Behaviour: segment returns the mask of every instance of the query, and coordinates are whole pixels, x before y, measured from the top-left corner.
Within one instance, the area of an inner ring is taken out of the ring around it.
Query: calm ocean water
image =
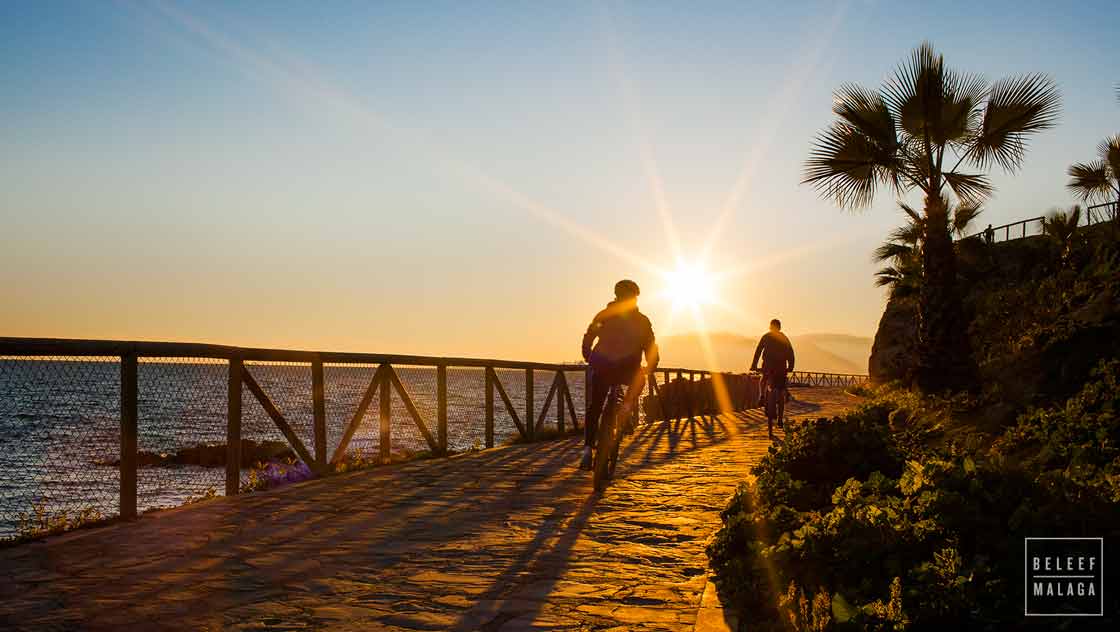
[[[0,538],[14,533],[20,513],[39,505],[51,513],[94,507],[107,517],[118,513],[119,468],[98,463],[119,458],[119,364],[114,357],[99,361],[0,359]],[[221,362],[140,362],[138,442],[140,451],[173,453],[182,448],[225,441],[227,366]],[[310,366],[294,364],[250,364],[246,365],[310,451],[314,451]],[[176,467],[141,467],[138,478],[138,509],[176,506],[213,488],[219,495],[224,489],[224,468]],[[464,449],[484,442],[484,372],[480,369],[448,369],[448,444],[451,449]],[[372,366],[328,365],[324,370],[329,456],[337,445],[376,369]],[[436,377],[435,368],[394,367],[432,433],[436,432]],[[392,450],[425,450],[428,446],[395,392],[392,399]],[[245,439],[285,441],[248,389],[244,389],[242,435]],[[376,398],[348,448],[375,454],[380,450]],[[497,373],[520,417],[524,419],[525,371],[499,369]],[[498,444],[518,431],[495,393],[495,440]],[[535,371],[533,392],[538,415],[552,383],[554,372]],[[583,408],[583,375],[572,371],[566,375],[577,412]],[[556,425],[556,406],[554,400],[543,423]]]

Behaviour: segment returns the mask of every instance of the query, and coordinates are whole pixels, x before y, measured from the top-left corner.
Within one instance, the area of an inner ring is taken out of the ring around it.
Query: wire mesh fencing
[[[307,464],[321,474],[346,463],[371,464],[488,447],[542,433],[576,427],[584,412],[582,369],[558,366],[469,360],[471,367],[391,360],[397,357],[363,356],[353,361],[317,361],[318,354],[270,351],[235,362],[236,348],[215,348],[211,356],[190,354],[194,347],[169,343],[121,343],[110,341],[40,341],[0,338],[0,351],[15,350],[0,359],[0,539],[41,535],[124,514],[131,515],[249,488],[254,470],[272,463]],[[77,355],[34,355],[43,346],[78,349]],[[111,349],[111,355],[91,355],[89,347]]]
[[[118,511],[119,470],[115,465],[120,456],[120,363],[117,357],[70,357],[66,356],[0,357],[0,467],[0,538],[14,537],[17,533],[39,530],[45,526],[116,515]]]

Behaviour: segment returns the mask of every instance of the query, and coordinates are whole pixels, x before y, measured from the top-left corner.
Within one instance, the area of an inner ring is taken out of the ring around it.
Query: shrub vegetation
[[[1115,241],[1079,238],[1071,250],[1043,239],[1018,245],[1018,262],[973,283],[966,297],[971,317],[969,333],[984,380],[971,394],[924,395],[898,384],[863,389],[865,403],[845,415],[793,427],[785,442],[770,449],[722,512],[723,526],[707,549],[722,592],[759,629],[828,630],[908,630],[1040,628],[1115,629],[1115,619],[1030,619],[1023,617],[1023,537],[1105,537],[1107,547],[1120,532],[1120,368],[1116,341],[1120,268]],[[1104,590],[1106,613],[1120,613],[1120,592]],[[1107,585],[1118,585],[1105,564]]]

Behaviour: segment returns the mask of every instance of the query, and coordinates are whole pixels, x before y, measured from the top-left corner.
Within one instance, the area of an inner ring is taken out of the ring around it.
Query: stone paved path
[[[134,523],[78,532],[28,545],[0,550],[0,628],[47,630],[520,630],[733,630],[737,623],[721,609],[708,573],[704,546],[719,525],[718,513],[740,480],[767,449],[765,422],[756,410],[743,414],[651,424],[640,428],[624,447],[617,478],[600,498],[592,497],[589,474],[575,468],[580,446],[576,439],[506,447],[442,460],[422,461],[335,477],[234,499],[222,499],[147,516]],[[834,415],[856,399],[833,388],[796,389],[795,416]]]

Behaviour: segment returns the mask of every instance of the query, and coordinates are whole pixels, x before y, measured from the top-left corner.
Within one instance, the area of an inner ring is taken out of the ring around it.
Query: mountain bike
[[[790,397],[787,386],[775,387],[765,374],[761,374],[761,398],[768,424],[768,434],[772,439],[774,419],[777,419],[778,427],[784,430],[784,416],[786,403]]]
[[[595,492],[601,492],[613,476],[617,463],[622,438],[634,430],[633,399],[630,394],[641,394],[643,381],[635,381],[635,386],[627,387],[616,383],[609,388],[597,432],[592,468]]]

